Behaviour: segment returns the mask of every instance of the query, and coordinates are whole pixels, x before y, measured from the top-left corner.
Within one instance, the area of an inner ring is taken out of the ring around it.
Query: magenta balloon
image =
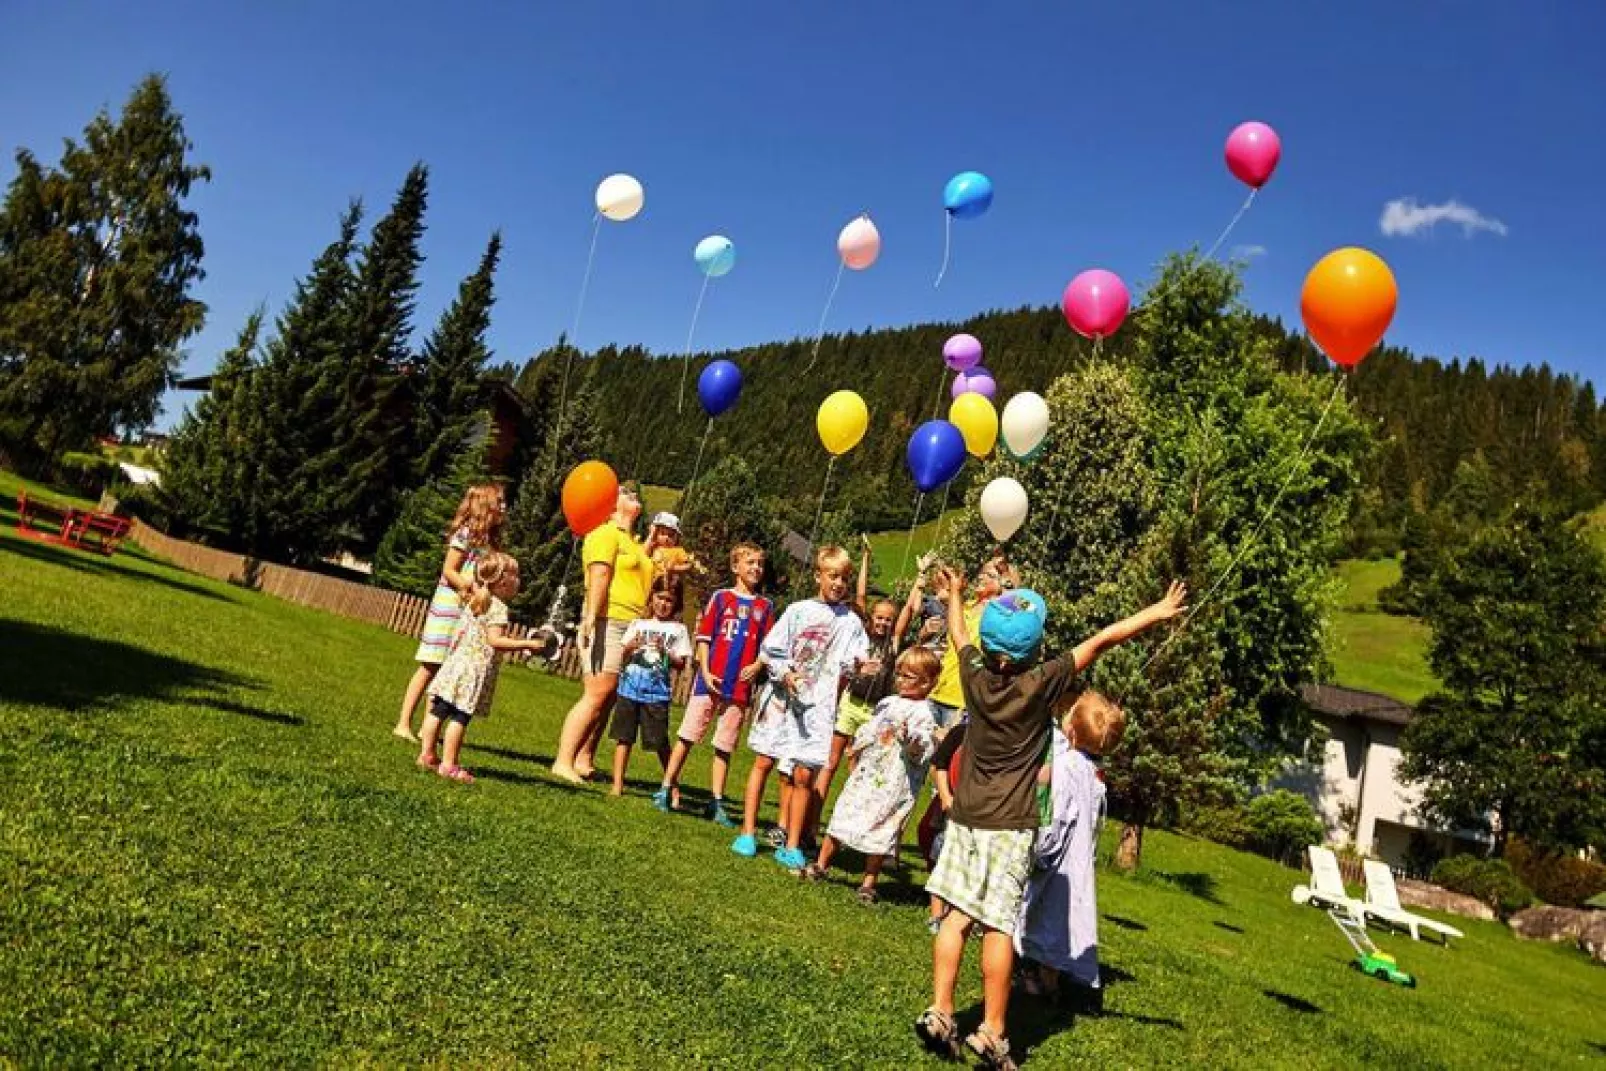
[[[976,366],[982,360],[983,350],[980,341],[968,333],[959,333],[948,339],[943,348],[943,355],[947,367],[956,372],[963,373]]]
[[[1123,281],[1115,273],[1102,269],[1093,269],[1081,273],[1069,284],[1064,292],[1062,306],[1068,322],[1072,328],[1085,337],[1098,339],[1108,337],[1116,332],[1126,317],[1130,304],[1129,294]]]
[[[957,373],[951,388],[952,397],[957,398],[966,393],[978,393],[991,400],[996,396],[997,385],[992,375],[985,367],[975,366],[968,371]]]
[[[1228,138],[1225,147],[1226,162],[1234,176],[1254,189],[1259,189],[1270,179],[1279,162],[1281,149],[1279,137],[1271,127],[1261,122],[1246,122],[1234,129]]]

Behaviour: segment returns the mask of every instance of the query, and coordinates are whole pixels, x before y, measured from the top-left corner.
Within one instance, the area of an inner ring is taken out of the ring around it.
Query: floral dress
[[[508,609],[502,601],[493,597],[484,615],[477,616],[470,612],[461,613],[447,656],[429,689],[429,695],[475,718],[487,718],[493,696],[500,663],[498,653],[490,644],[490,629],[508,626]]]
[[[415,662],[440,666],[447,656],[462,608],[461,598],[458,593],[447,581],[443,571],[429,605],[419,645],[415,654]],[[466,527],[453,534],[447,548],[465,553],[465,560],[460,570],[466,578],[472,578],[484,548],[471,545],[469,531]]]
[[[916,801],[916,791],[935,748],[935,722],[929,701],[890,697],[879,702],[871,719],[858,730],[851,747],[858,760],[838,800],[827,833],[840,844],[868,855],[883,855],[896,849],[902,829]]]

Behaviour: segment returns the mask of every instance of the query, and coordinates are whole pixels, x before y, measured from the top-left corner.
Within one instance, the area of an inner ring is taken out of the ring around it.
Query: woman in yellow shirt
[[[553,775],[572,782],[586,781],[593,771],[597,733],[612,705],[623,661],[623,636],[630,622],[645,615],[648,592],[653,578],[653,562],[631,531],[642,510],[638,489],[632,481],[620,486],[613,516],[584,539],[582,554],[585,583],[578,638],[584,684],[583,693],[566,716],[552,768]]]

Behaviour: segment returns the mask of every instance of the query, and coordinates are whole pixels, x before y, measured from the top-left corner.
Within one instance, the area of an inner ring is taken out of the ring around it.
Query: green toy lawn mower
[[[1352,965],[1368,976],[1410,988],[1416,988],[1416,979],[1410,974],[1399,969],[1393,956],[1378,949],[1366,931],[1364,924],[1343,908],[1333,907],[1328,910],[1328,914],[1344,935],[1356,953]]]

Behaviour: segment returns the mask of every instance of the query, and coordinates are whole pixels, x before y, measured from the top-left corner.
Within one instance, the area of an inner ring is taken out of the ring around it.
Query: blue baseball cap
[[[1017,589],[1004,593],[988,602],[982,616],[979,629],[980,644],[984,653],[1003,656],[1013,662],[1022,663],[1030,660],[1041,644],[1047,618],[1046,601],[1031,589]]]

